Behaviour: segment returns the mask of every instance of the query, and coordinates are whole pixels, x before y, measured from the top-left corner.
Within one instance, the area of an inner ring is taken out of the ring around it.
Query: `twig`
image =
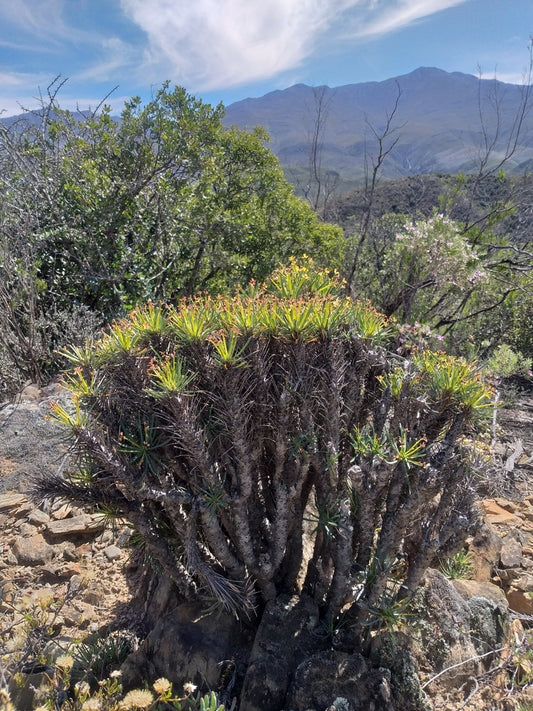
[[[467,659],[450,666],[444,669],[424,683],[421,687],[422,691],[430,684],[438,678],[447,672],[455,668],[459,667],[468,663],[474,661],[481,659],[492,654],[495,654],[510,649],[509,645],[485,653],[480,655],[476,655]]]
[[[468,695],[463,704],[459,707],[458,707],[456,711],[461,711],[470,701],[473,697],[479,690],[480,688],[477,680],[474,676],[470,676],[468,681],[473,681],[474,687],[472,691]]]

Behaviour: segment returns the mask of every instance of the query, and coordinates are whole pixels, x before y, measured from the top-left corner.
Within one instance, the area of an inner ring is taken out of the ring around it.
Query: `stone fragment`
[[[72,508],[69,504],[65,503],[53,508],[51,512],[51,517],[55,520],[61,520],[67,517],[71,512]]]
[[[524,592],[533,592],[533,574],[525,573],[513,582],[513,587]]]
[[[103,550],[104,554],[107,559],[111,561],[116,560],[120,558],[122,553],[120,549],[115,545],[110,545]]]
[[[516,612],[528,615],[533,615],[533,594],[519,590],[511,589],[507,594],[507,600],[510,608]]]
[[[19,565],[25,565],[32,566],[45,564],[52,560],[54,553],[54,548],[46,542],[41,534],[37,534],[28,538],[19,538],[14,545],[12,551]]]
[[[80,559],[80,555],[75,546],[72,542],[68,541],[63,544],[63,557],[65,561],[71,562],[75,562]]]
[[[508,535],[503,538],[502,547],[500,554],[500,562],[502,567],[509,568],[520,567],[522,562],[522,545],[513,535]]]
[[[29,522],[36,525],[43,525],[49,522],[50,516],[45,512],[39,509],[35,509],[29,514],[28,519]]]
[[[508,511],[498,504],[496,500],[492,499],[486,499],[481,502],[481,506],[489,523],[499,524],[503,524],[511,526],[515,526],[520,525],[521,521],[520,517]]]
[[[47,525],[47,531],[54,536],[65,536],[77,534],[81,534],[99,530],[103,527],[103,523],[99,518],[95,518],[88,514],[82,514],[77,516],[66,518],[59,520],[52,520]]]
[[[0,510],[7,509],[12,509],[17,507],[21,505],[27,501],[26,497],[21,494],[4,494],[0,495]]]

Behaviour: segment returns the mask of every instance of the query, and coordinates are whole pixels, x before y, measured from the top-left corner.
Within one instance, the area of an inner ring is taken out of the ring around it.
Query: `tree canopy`
[[[92,318],[92,322],[104,324],[138,304],[151,299],[171,300],[200,291],[221,292],[254,279],[262,280],[287,257],[307,254],[321,263],[340,267],[344,243],[341,229],[320,222],[310,206],[295,196],[274,155],[265,146],[266,137],[260,130],[250,133],[222,126],[223,107],[214,108],[189,95],[183,88],[164,85],[145,106],[136,98],[127,101],[119,119],[112,118],[109,106],[88,115],[61,110],[54,93],[35,120],[0,128],[0,291],[4,358],[17,358],[28,376],[37,381],[54,363],[53,349],[76,334],[62,334],[60,323]]]

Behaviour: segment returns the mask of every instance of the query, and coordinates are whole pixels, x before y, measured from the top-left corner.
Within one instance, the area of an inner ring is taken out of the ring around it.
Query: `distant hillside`
[[[524,244],[531,241],[533,233],[533,176],[490,176],[474,186],[474,177],[464,183],[465,190],[462,197],[457,192],[458,183],[453,176],[441,174],[427,174],[380,181],[376,188],[372,206],[372,217],[380,217],[388,213],[409,215],[414,218],[429,217],[435,209],[442,210],[444,201],[447,214],[460,222],[483,222],[496,206],[500,206],[502,219],[492,228],[498,233],[509,235],[511,239]],[[364,188],[355,188],[339,196],[332,206],[332,213],[327,217],[344,227],[349,232],[359,225],[367,206],[367,201]],[[515,207],[508,211],[504,206],[511,203]]]
[[[484,143],[480,119],[480,107],[490,140],[498,134],[493,156],[495,161],[504,154],[523,95],[523,87],[492,80],[481,80],[473,76],[460,73],[450,73],[434,68],[419,68],[411,73],[384,81],[348,85],[335,88],[321,87],[317,89],[301,84],[257,98],[237,102],[227,106],[225,124],[247,128],[262,126],[271,134],[270,146],[284,166],[289,178],[304,180],[309,159],[310,141],[316,114],[316,94],[323,94],[322,107],[327,115],[321,145],[322,169],[338,173],[343,184],[356,184],[365,175],[365,156],[371,157],[376,154],[376,141],[372,131],[382,132],[399,96],[398,107],[391,124],[395,129],[390,140],[399,139],[383,167],[383,176],[393,178],[432,173],[474,172]],[[507,166],[507,171],[519,173],[533,164],[533,112],[526,118],[514,156]]]

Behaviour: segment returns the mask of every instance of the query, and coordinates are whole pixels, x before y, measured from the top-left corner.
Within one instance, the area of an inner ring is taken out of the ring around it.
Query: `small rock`
[[[21,505],[27,501],[26,497],[21,494],[4,494],[0,496],[0,509],[12,509],[17,507]]]
[[[29,522],[35,525],[43,525],[49,522],[50,518],[48,514],[43,511],[39,509],[35,509],[29,514],[28,519]]]
[[[521,567],[522,559],[522,545],[517,541],[515,537],[511,535],[507,535],[503,540],[502,548],[500,554],[500,559],[501,565],[505,568]]]
[[[103,550],[104,554],[108,560],[112,561],[120,558],[122,553],[120,548],[115,545],[110,545]]]
[[[513,587],[524,592],[533,592],[533,575],[526,573],[513,582]]]
[[[63,548],[63,557],[65,561],[72,562],[76,562],[81,558],[80,554],[77,550],[75,544],[69,541],[64,543]]]
[[[54,536],[64,536],[89,532],[95,530],[95,522],[91,516],[87,514],[82,514],[73,517],[50,521],[47,525],[47,531]]]
[[[518,516],[508,511],[498,504],[496,500],[492,499],[486,499],[481,502],[481,506],[489,523],[498,524],[503,524],[511,526],[515,526],[520,524],[521,520]]]
[[[510,608],[516,612],[528,615],[533,615],[533,596],[529,593],[512,589],[507,594],[507,600]]]
[[[52,509],[51,513],[51,517],[55,520],[61,520],[67,517],[71,513],[72,507],[68,504],[56,504]]]
[[[47,563],[54,557],[54,547],[50,545],[46,542],[41,534],[37,534],[28,538],[21,538],[16,541],[13,547],[12,551],[19,565],[27,565],[31,566],[38,565],[42,565]]]

